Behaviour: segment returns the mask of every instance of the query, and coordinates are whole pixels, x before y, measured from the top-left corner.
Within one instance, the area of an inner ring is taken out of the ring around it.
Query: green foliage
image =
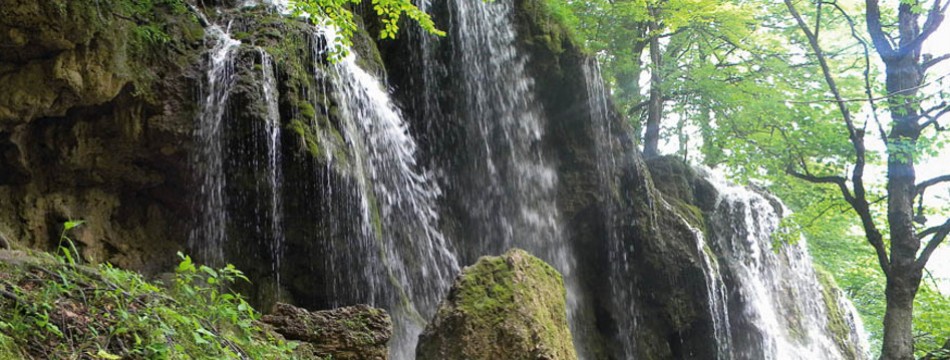
[[[349,7],[361,4],[362,0],[291,0],[291,6],[295,15],[298,16],[306,14],[313,23],[332,26],[336,28],[335,40],[331,58],[336,59],[346,54],[348,50],[353,44],[352,39],[358,27],[354,14]],[[424,30],[431,34],[444,37],[444,32],[436,28],[434,23],[429,15],[412,4],[411,0],[371,0],[372,7],[382,26],[379,31],[379,38],[384,39],[394,39],[399,30],[399,20],[404,15],[417,23]]]
[[[77,261],[81,261],[81,255],[75,245],[74,241],[67,236],[67,232],[85,223],[81,220],[77,221],[71,220],[64,223],[57,248],[57,253],[62,255],[62,259],[71,265],[77,264]]]
[[[143,358],[156,359],[290,359],[295,345],[276,338],[256,325],[259,314],[238,295],[225,290],[234,281],[247,281],[243,274],[231,265],[218,269],[195,265],[189,257],[179,254],[181,261],[168,288],[147,281],[139,274],[115,268],[107,264],[95,268],[76,265],[59,256],[55,259],[27,260],[21,262],[0,261],[0,284],[5,292],[11,294],[0,301],[0,356],[6,351],[20,352],[34,358],[74,358],[78,356],[97,359]]]
[[[864,319],[874,350],[880,349],[885,301],[885,279],[857,218],[837,186],[809,184],[789,175],[789,169],[815,176],[848,176],[857,158],[837,103],[830,100],[829,88],[806,39],[781,2],[760,0],[752,1],[658,0],[586,1],[548,0],[570,8],[576,21],[570,22],[602,64],[603,74],[622,113],[637,126],[646,113],[645,75],[652,71],[661,75],[660,87],[666,106],[663,117],[678,124],[665,124],[661,136],[679,141],[681,157],[688,154],[711,167],[723,168],[737,182],[757,181],[784,200],[795,213],[784,221],[773,239],[778,242],[795,242],[803,232],[817,263],[828,269],[853,301]],[[887,130],[892,118],[921,112],[920,106],[937,106],[948,99],[945,90],[911,95],[893,94],[885,100],[877,100],[875,110],[863,98],[887,95],[880,63],[871,49],[869,62],[843,14],[832,3],[851,15],[858,36],[866,40],[863,1],[845,2],[794,2],[811,27],[820,20],[818,40],[845,105],[868,143],[865,185],[875,223],[887,242],[886,192],[883,168],[888,158],[896,162],[921,161],[939,155],[950,139],[949,132],[930,129],[915,139],[893,139],[887,144],[880,140],[877,121]],[[915,308],[918,356],[935,349],[948,337],[946,294],[937,293],[933,284],[923,284]],[[643,62],[650,50],[648,40],[660,36],[661,66],[657,68]],[[883,23],[897,23],[896,7],[882,8]],[[943,77],[931,80],[937,89],[946,88]],[[888,111],[888,104],[916,104],[917,108],[894,106]],[[917,10],[922,2],[905,0]],[[932,215],[939,210],[925,209],[923,215]],[[870,89],[865,89],[866,70]]]
[[[163,8],[174,14],[180,15],[188,13],[188,9],[183,0],[107,0],[112,2],[111,7],[115,9],[116,16],[134,23],[132,30],[133,35],[131,44],[137,53],[158,52],[164,50],[164,46],[172,40],[160,15]]]
[[[717,94],[728,78],[717,63],[735,62],[735,47],[754,47],[748,39],[755,29],[755,9],[759,4],[741,1],[677,0],[582,1],[548,0],[557,14],[567,8],[571,14],[560,16],[585,42],[587,48],[599,58],[605,80],[612,88],[615,102],[634,125],[638,126],[645,113],[642,77],[646,72],[657,72],[661,79],[660,87],[666,102],[674,107],[669,110],[685,115],[684,120],[705,116],[700,105],[710,102],[703,97]],[[648,42],[655,37],[661,39],[661,67],[657,68],[643,62],[649,52]]]
[[[941,293],[934,282],[928,278],[923,282],[915,300],[915,319],[914,324],[916,356],[921,357],[929,353],[939,351],[944,343],[950,340],[950,294]]]

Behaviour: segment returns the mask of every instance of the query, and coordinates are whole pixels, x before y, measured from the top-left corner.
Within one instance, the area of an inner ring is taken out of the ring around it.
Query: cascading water
[[[612,199],[618,185],[615,173],[620,167],[616,154],[622,154],[622,150],[615,143],[617,139],[612,128],[612,120],[607,89],[602,79],[599,66],[595,59],[588,59],[583,65],[583,70],[592,125],[594,144],[596,153],[600,192],[605,199]],[[610,295],[619,334],[633,334],[637,329],[636,315],[637,311],[634,289],[630,286],[630,278],[622,275],[630,272],[628,253],[619,229],[624,223],[614,201],[604,201],[602,205],[606,230],[606,242],[611,250],[609,260],[611,269],[609,279],[611,283]],[[617,339],[620,348],[619,353],[627,358],[633,358],[635,351],[634,336],[622,336]]]
[[[828,307],[821,299],[822,290],[815,273],[804,238],[793,244],[783,244],[777,251],[773,247],[773,233],[779,230],[780,217],[787,211],[778,200],[745,188],[728,184],[719,176],[707,173],[706,177],[719,193],[713,214],[708,221],[714,248],[724,266],[723,270],[730,291],[729,306],[733,347],[731,357],[738,359],[776,359],[780,360],[811,359],[844,359],[847,352],[840,348],[829,322]],[[853,356],[862,359],[865,355],[856,315],[852,312],[845,316],[851,333],[846,335],[855,347]],[[853,311],[853,307],[847,306],[841,311]]]
[[[545,152],[545,133],[548,121],[537,97],[534,80],[527,73],[528,57],[518,48],[516,32],[512,23],[514,3],[510,1],[489,2],[461,0],[452,0],[438,6],[447,6],[448,36],[439,40],[417,33],[409,37],[418,51],[412,60],[421,64],[421,84],[413,84],[421,93],[415,99],[416,114],[424,118],[426,127],[456,124],[462,133],[455,146],[467,154],[451,159],[443,158],[435,162],[442,186],[453,191],[462,228],[456,240],[462,257],[471,264],[479,256],[502,253],[513,246],[524,249],[548,262],[562,274],[567,290],[568,316],[576,344],[585,344],[583,338],[588,331],[583,329],[580,309],[585,302],[576,270],[577,260],[564,234],[565,230],[557,204],[559,182],[556,160]],[[436,48],[451,49],[450,59],[439,59],[443,53]],[[447,101],[445,89],[456,96]],[[423,1],[418,5],[426,10],[430,3]],[[585,352],[578,346],[580,357]],[[443,154],[432,154],[435,159]]]
[[[319,26],[313,28],[311,44],[313,64],[311,70],[320,89],[306,93],[313,108],[333,103],[335,121],[339,122],[341,143],[319,139],[327,159],[328,174],[337,172],[352,180],[353,195],[334,195],[331,183],[315,177],[312,182],[327,187],[325,199],[313,199],[310,206],[323,207],[330,211],[316,211],[352,223],[351,215],[356,215],[356,232],[331,227],[329,238],[342,235],[349,237],[326,243],[319,259],[329,272],[326,298],[332,299],[330,306],[369,303],[386,308],[393,317],[395,329],[391,347],[394,358],[412,359],[418,337],[460,268],[438,227],[439,216],[434,206],[440,191],[416,163],[416,146],[401,115],[378,80],[357,65],[355,53],[328,64],[326,60],[337,36],[331,27]],[[262,47],[255,50],[261,61],[258,75],[240,71],[240,76],[254,76],[250,81],[259,87],[263,123],[259,124],[235,124],[230,113],[233,88],[241,82],[234,69],[242,45],[216,26],[211,26],[208,33],[211,44],[206,96],[203,101],[197,143],[202,145],[194,162],[201,175],[200,221],[190,243],[204,260],[215,262],[234,261],[233,256],[254,257],[269,262],[279,290],[285,235],[281,144],[282,128],[278,87],[273,59]],[[272,253],[266,259],[250,250],[227,248],[229,227],[247,230]],[[280,11],[287,11],[287,3],[280,1],[266,1]],[[310,127],[320,129],[316,116],[310,113]],[[243,185],[229,186],[230,177],[240,178],[232,181]],[[251,135],[236,137],[228,133],[245,134],[249,130]],[[256,6],[258,2],[247,2],[243,6]],[[247,172],[264,175],[244,176]]]
[[[189,239],[189,246],[203,259],[210,262],[220,262],[224,260],[223,246],[226,238],[227,215],[224,190],[226,180],[224,174],[224,140],[222,134],[225,119],[228,117],[228,100],[236,80],[234,70],[235,52],[241,43],[231,38],[228,33],[218,25],[212,25],[206,30],[208,42],[212,45],[208,57],[206,82],[201,89],[201,98],[200,117],[197,122],[196,143],[201,145],[190,160],[199,176],[198,202],[199,206],[197,226],[193,230]]]
[[[333,62],[325,61],[336,35],[331,27],[313,27],[309,71],[316,86],[301,95],[319,113],[306,115],[323,157],[304,187],[320,187],[320,198],[298,200],[286,190],[299,186],[299,170],[287,172],[288,145],[281,146],[289,116],[301,117],[296,98],[289,107],[273,58],[262,48],[256,48],[260,69],[239,74],[257,77],[262,122],[252,125],[249,138],[227,135],[235,76],[235,62],[243,47],[215,25],[208,29],[210,52],[197,138],[202,147],[193,160],[200,172],[200,225],[191,236],[192,245],[206,261],[227,261],[228,228],[238,221],[251,222],[252,235],[267,245],[270,269],[281,283],[285,247],[318,242],[309,258],[287,250],[287,254],[319,265],[321,307],[369,303],[386,308],[393,316],[395,332],[390,348],[394,359],[413,359],[417,338],[460,268],[454,249],[469,264],[478,256],[501,253],[511,247],[521,247],[549,262],[563,274],[567,288],[569,320],[580,358],[599,357],[588,351],[596,341],[613,342],[606,351],[618,358],[634,359],[637,349],[633,334],[640,331],[638,301],[644,297],[635,282],[634,245],[634,221],[623,172],[636,160],[626,131],[611,113],[608,91],[592,58],[580,64],[586,87],[589,144],[596,197],[597,227],[607,230],[594,245],[605,247],[604,264],[588,264],[593,257],[578,245],[558,201],[567,180],[550,143],[553,120],[541,104],[535,80],[528,74],[529,57],[520,50],[513,20],[513,2],[446,1],[450,36],[444,40],[411,33],[413,62],[422,64],[412,101],[413,126],[456,126],[454,137],[432,138],[429,130],[418,130],[427,146],[420,150],[403,116],[379,79],[358,66],[355,53]],[[692,232],[691,245],[699,256],[700,282],[705,281],[711,335],[719,359],[839,359],[841,353],[828,332],[827,308],[815,295],[821,293],[803,242],[772,252],[770,238],[781,214],[764,196],[714,180],[721,196],[709,221],[709,237],[680,219]],[[652,217],[665,201],[648,192],[646,204]],[[610,329],[598,335],[591,314],[594,308]],[[308,215],[326,218],[313,235],[299,225],[316,221]],[[233,180],[239,163],[254,169],[255,175]],[[427,156],[432,172],[426,172],[416,159],[426,150]],[[602,274],[609,285],[580,284]],[[250,207],[250,215],[228,212],[238,205]],[[448,152],[432,142],[455,142]],[[285,2],[267,1],[285,11]]]
[[[438,214],[434,206],[440,192],[426,173],[420,172],[416,163],[416,143],[408,133],[407,125],[378,80],[357,65],[354,54],[349,54],[330,66],[328,78],[337,90],[332,91],[335,103],[339,104],[343,138],[356,160],[350,168],[360,193],[362,233],[358,241],[364,252],[350,255],[373,258],[377,261],[361,262],[370,265],[363,274],[371,287],[360,299],[388,308],[394,318],[395,332],[391,345],[393,356],[400,359],[412,358],[418,337],[459,269],[458,262],[438,227]],[[315,50],[322,53],[314,58],[324,58],[327,46],[318,45],[336,38],[331,28],[323,27],[317,34]],[[336,290],[342,295],[354,289],[343,281]],[[327,250],[351,252],[352,248]]]
[[[270,204],[269,215],[271,222],[271,239],[269,246],[273,260],[271,266],[274,274],[276,287],[280,288],[280,271],[284,248],[282,188],[283,184],[281,165],[282,158],[280,145],[281,137],[281,122],[277,97],[278,95],[277,81],[272,57],[262,49],[258,49],[261,60],[262,93],[265,104],[266,112],[265,135],[266,139],[267,159],[266,169],[268,176],[268,184],[270,188]]]
[[[689,222],[680,216],[680,221],[692,231],[696,241],[697,252],[701,255],[703,273],[707,287],[707,300],[712,322],[713,333],[716,344],[716,350],[715,359],[732,359],[731,340],[731,330],[728,305],[728,293],[719,266],[713,259],[715,255],[709,253],[713,250],[708,247],[703,233],[689,224]]]

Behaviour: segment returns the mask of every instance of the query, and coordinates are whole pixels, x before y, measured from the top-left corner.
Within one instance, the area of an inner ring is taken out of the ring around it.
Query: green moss
[[[5,359],[20,359],[25,358],[20,348],[16,344],[13,338],[10,337],[1,333],[0,334],[0,358]]]
[[[549,49],[554,55],[558,55],[566,51],[568,47],[583,51],[583,42],[577,40],[577,36],[570,25],[574,20],[570,10],[556,1],[538,0],[522,0],[519,15],[525,16],[528,23],[534,28],[528,41],[532,45],[539,46]]]
[[[316,112],[313,106],[309,102],[305,101],[299,101],[297,104],[298,112],[299,110],[300,115],[306,119],[316,119]]]
[[[465,269],[456,282],[450,296],[450,306],[441,308],[434,323],[458,321],[455,325],[447,325],[443,330],[435,329],[433,333],[444,331],[450,334],[437,334],[434,343],[424,339],[420,349],[420,359],[443,359],[445,349],[455,349],[462,348],[459,353],[449,350],[448,359],[483,359],[505,358],[512,359],[576,359],[570,332],[567,325],[565,292],[562,278],[554,268],[522,250],[514,249],[499,257],[483,257],[474,265]]]
[[[850,340],[851,334],[851,328],[846,320],[839,302],[840,291],[832,275],[824,269],[815,264],[815,269],[818,280],[821,286],[822,296],[827,312],[828,329],[835,339],[833,339],[846,358],[856,358],[857,351]]]
[[[374,40],[365,29],[365,26],[360,26],[352,39],[353,44],[352,47],[356,55],[356,59],[357,65],[368,72],[376,74],[383,74],[385,70],[384,62]]]
[[[486,257],[479,260],[477,264],[464,274],[461,280],[457,304],[458,308],[478,321],[481,321],[492,327],[503,321],[508,310],[514,306],[514,289],[515,285],[512,280],[511,270],[502,257]]]
[[[688,203],[678,198],[664,195],[663,197],[672,207],[675,212],[681,216],[693,227],[699,230],[704,234],[707,233],[704,214],[698,207]]]

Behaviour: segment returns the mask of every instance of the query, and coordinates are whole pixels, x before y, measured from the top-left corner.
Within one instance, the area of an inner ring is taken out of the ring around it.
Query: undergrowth
[[[79,257],[64,232],[59,252],[55,255],[8,252],[0,254],[0,358],[75,359],[291,359],[296,343],[287,342],[264,330],[257,321],[260,315],[239,295],[226,290],[230,283],[248,280],[240,271],[229,265],[219,269],[196,265],[190,257],[179,253],[180,261],[172,279],[161,285],[145,280],[140,274],[116,268],[107,264],[94,267],[78,264]],[[66,228],[77,226],[82,223],[66,223]]]

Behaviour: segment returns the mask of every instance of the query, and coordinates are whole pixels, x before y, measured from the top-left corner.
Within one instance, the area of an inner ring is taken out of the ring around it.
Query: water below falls
[[[375,72],[362,68],[355,50],[333,63],[326,60],[336,34],[331,27],[309,26],[298,61],[307,72],[306,91],[287,86],[289,70],[265,47],[232,39],[228,26],[212,25],[207,30],[207,62],[200,97],[195,141],[199,146],[191,160],[197,172],[197,220],[189,243],[198,258],[215,263],[239,261],[265,264],[255,278],[269,285],[269,300],[313,298],[313,308],[369,303],[389,310],[395,324],[390,354],[396,359],[413,359],[418,337],[461,268],[481,256],[499,254],[513,247],[523,248],[551,264],[564,275],[570,326],[581,359],[614,358],[633,359],[645,349],[634,334],[655,330],[645,302],[656,289],[640,287],[643,278],[654,275],[637,273],[641,251],[637,237],[673,233],[658,222],[663,212],[676,213],[643,176],[630,175],[644,163],[632,146],[630,130],[614,114],[595,60],[586,58],[575,63],[579,76],[571,95],[580,101],[570,114],[554,113],[532,67],[537,60],[525,51],[515,22],[516,3],[449,0],[439,4],[421,3],[450,34],[441,40],[409,28],[404,45],[410,50],[403,66],[419,70],[402,80],[411,88],[390,89]],[[690,340],[709,353],[678,354],[680,358],[743,359],[846,359],[842,344],[834,341],[828,310],[804,240],[773,249],[772,236],[786,210],[775,198],[730,184],[705,170],[699,173],[716,191],[715,207],[706,211],[707,229],[698,229],[680,215],[673,226],[684,229],[688,252],[695,255],[698,284],[671,284],[698,288],[700,309],[709,318],[694,327],[710,330]],[[850,304],[842,299],[850,339],[859,343],[862,327]],[[560,141],[574,137],[585,139],[575,154],[562,155]],[[569,115],[581,119],[567,132],[561,118]],[[248,117],[241,106],[260,106],[261,116]],[[857,343],[853,357],[863,357],[866,346]],[[267,2],[286,14],[286,3]]]

